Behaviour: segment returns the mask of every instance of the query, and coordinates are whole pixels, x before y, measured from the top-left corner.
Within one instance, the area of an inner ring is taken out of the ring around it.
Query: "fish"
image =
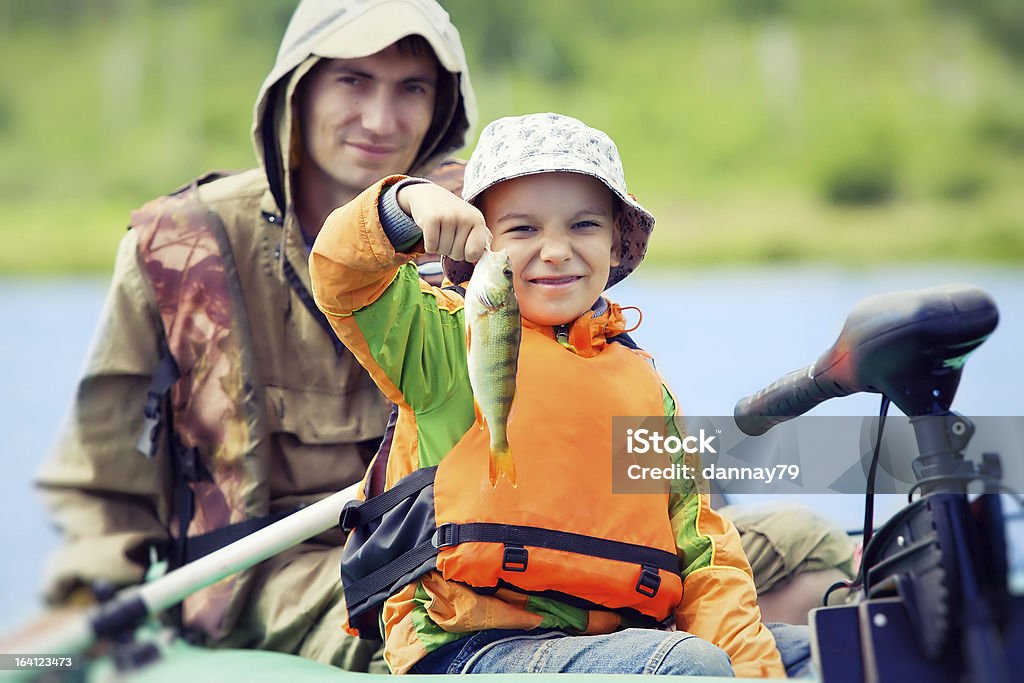
[[[493,253],[488,247],[475,267],[465,294],[464,312],[468,349],[468,371],[473,394],[476,420],[482,430],[486,424],[490,434],[489,478],[492,488],[496,487],[498,477],[504,476],[516,487],[516,469],[508,441],[507,430],[516,388],[516,379],[522,327],[519,306],[513,286],[513,272],[510,260],[505,249]]]

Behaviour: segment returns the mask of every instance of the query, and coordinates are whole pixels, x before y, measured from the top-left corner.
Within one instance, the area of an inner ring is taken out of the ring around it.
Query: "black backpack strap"
[[[381,518],[384,514],[393,509],[402,501],[415,495],[434,482],[437,467],[418,469],[402,479],[395,487],[364,501],[353,500],[348,502],[343,508],[339,518],[339,528],[346,533]]]
[[[415,546],[398,557],[356,581],[345,583],[343,591],[351,620],[378,606],[377,601],[370,601],[374,596],[388,593],[405,578],[413,576],[425,565],[432,566],[439,549],[431,541],[425,541]]]
[[[182,554],[183,563],[189,563],[207,555],[283,519],[304,507],[299,506],[293,509],[288,509],[264,516],[249,519],[217,529],[201,535],[188,538]]]
[[[171,428],[170,416],[168,416],[167,423],[170,433],[171,462],[173,483],[174,509],[178,518],[178,536],[172,537],[169,552],[169,563],[171,570],[186,564],[189,553],[190,540],[188,536],[188,530],[195,513],[195,495],[189,483],[211,480],[211,476],[203,464],[197,448],[184,446]]]
[[[180,377],[179,369],[170,351],[165,347],[151,379],[150,385],[147,391],[147,399],[144,409],[144,420],[142,433],[137,444],[137,449],[144,455],[151,458],[155,456],[160,432],[166,421],[164,412],[166,405],[166,400],[172,386]]]
[[[170,389],[180,376],[179,370],[173,355],[165,347],[152,376],[144,409],[144,426],[136,448],[145,456],[151,458],[156,455],[161,434],[166,434],[173,481],[173,504],[178,520],[178,533],[176,538],[172,537],[168,551],[168,559],[172,569],[186,563],[188,536],[187,532],[195,511],[194,495],[189,483],[203,480],[204,476],[209,476],[202,464],[197,449],[184,447],[174,432],[172,414],[168,404]]]

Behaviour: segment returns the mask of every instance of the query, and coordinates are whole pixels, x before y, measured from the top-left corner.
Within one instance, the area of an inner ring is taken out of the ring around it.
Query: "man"
[[[427,174],[464,143],[477,115],[459,34],[435,0],[302,1],[290,22],[273,69],[262,86],[255,106],[253,136],[260,168],[227,176],[201,178],[192,188],[154,201],[133,214],[132,228],[122,241],[102,318],[68,424],[38,478],[66,541],[51,563],[47,598],[53,603],[76,601],[99,580],[119,585],[140,582],[158,557],[179,565],[360,479],[385,430],[389,407],[352,355],[335,337],[309,297],[308,249],[328,214],[380,178],[395,173]],[[336,532],[311,540],[187,599],[182,611],[183,625],[210,643],[291,652],[350,669],[366,670],[374,646],[343,634],[339,573],[342,538]]]

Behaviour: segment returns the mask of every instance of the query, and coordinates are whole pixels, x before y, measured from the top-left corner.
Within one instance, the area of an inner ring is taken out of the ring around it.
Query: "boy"
[[[379,627],[385,639],[385,658],[394,673],[510,673],[515,672],[638,673],[785,676],[772,635],[760,621],[753,581],[736,532],[695,488],[658,495],[613,495],[607,457],[612,415],[675,415],[676,401],[644,355],[616,341],[626,327],[621,309],[601,293],[627,276],[642,260],[655,219],[627,193],[617,150],[608,136],[566,116],[540,114],[497,120],[485,129],[466,170],[463,200],[420,179],[387,178],[329,216],[311,254],[313,294],[342,339],[400,410],[384,477],[385,494],[345,510],[342,527],[352,529],[342,565],[350,630],[369,636]],[[522,322],[515,406],[507,428],[518,481],[489,484],[487,431],[474,425],[473,397],[468,382],[462,293],[457,289],[436,289],[419,280],[410,259],[423,250],[442,254],[448,280],[464,284],[488,243],[509,253]],[[370,491],[376,468],[372,465],[365,484]]]

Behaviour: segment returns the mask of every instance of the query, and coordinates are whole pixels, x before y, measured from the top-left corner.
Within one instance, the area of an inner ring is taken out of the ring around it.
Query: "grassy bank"
[[[1024,67],[1013,31],[1024,31],[1024,13],[998,14],[1005,0],[917,0],[905,3],[859,0],[694,3],[658,0],[627,4],[610,0],[490,0],[484,13],[478,0],[442,0],[462,30],[483,122],[504,115],[550,110],[575,115],[611,134],[621,149],[631,190],[659,217],[651,260],[664,265],[809,261],[852,263],[912,260],[1024,261]],[[41,0],[0,6],[0,87],[11,95],[0,102],[0,201],[5,209],[0,273],[107,272],[130,209],[208,169],[247,167],[253,158],[247,134],[253,97],[271,62],[293,0],[164,3],[148,0]]]
[[[646,203],[659,220],[647,261],[653,266],[698,268],[729,264],[800,263],[830,262],[848,266],[908,262],[948,261],[1008,264],[1024,261],[1024,232],[1013,219],[1024,215],[1024,195],[1008,191],[990,197],[983,203],[894,201],[880,206],[848,208],[801,196],[733,196],[724,200],[683,202],[657,198]],[[52,203],[8,202],[0,238],[7,247],[0,251],[0,274],[40,276],[74,273],[106,274],[111,269],[117,245],[128,223],[129,203],[74,201]]]

